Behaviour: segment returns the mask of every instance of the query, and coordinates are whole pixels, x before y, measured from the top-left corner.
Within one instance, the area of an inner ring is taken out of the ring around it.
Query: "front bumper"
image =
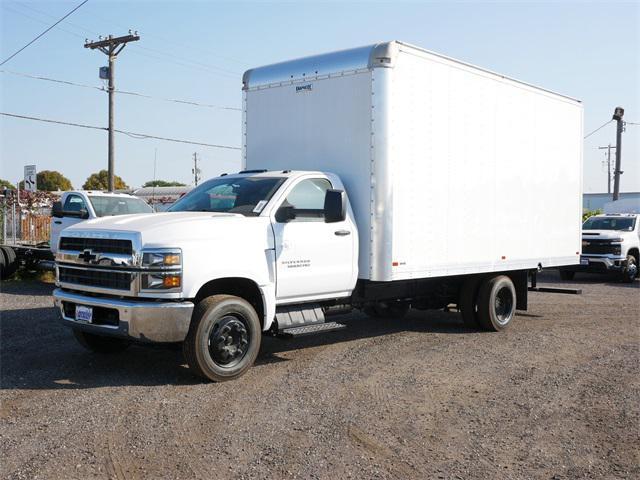
[[[53,293],[55,306],[59,308],[62,323],[70,327],[97,334],[127,338],[148,342],[180,342],[185,339],[188,331],[194,306],[192,302],[187,301],[175,302],[161,302],[128,300],[100,297],[96,297],[74,293],[57,288]],[[75,319],[75,305],[88,306],[101,313],[104,317],[97,319],[96,323],[89,323]]]
[[[580,265],[571,268],[572,270],[579,271],[595,272],[616,271],[623,271],[626,267],[626,257],[620,256],[608,256],[582,255]]]

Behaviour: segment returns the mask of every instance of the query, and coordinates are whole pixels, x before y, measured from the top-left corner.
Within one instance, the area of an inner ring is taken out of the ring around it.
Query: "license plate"
[[[84,306],[80,305],[76,305],[75,313],[75,317],[77,321],[92,323],[92,317],[93,311],[92,307]]]
[[[589,260],[587,259],[581,259],[580,262],[581,265],[586,265],[588,266],[589,264]]]

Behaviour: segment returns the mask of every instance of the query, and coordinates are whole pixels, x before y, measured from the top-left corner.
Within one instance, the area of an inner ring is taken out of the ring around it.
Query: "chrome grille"
[[[85,250],[91,250],[95,252],[106,253],[111,253],[129,255],[133,254],[133,249],[131,240],[125,239],[110,239],[94,238],[72,237],[62,237],[60,240],[60,250],[75,251],[81,252]]]
[[[121,272],[109,270],[72,268],[60,265],[58,268],[59,281],[63,283],[75,285],[104,288],[130,291],[134,273],[130,272]]]

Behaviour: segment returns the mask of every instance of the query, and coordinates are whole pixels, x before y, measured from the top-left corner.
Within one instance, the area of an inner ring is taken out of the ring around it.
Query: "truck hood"
[[[233,234],[250,233],[246,230],[253,230],[254,226],[269,222],[269,218],[253,217],[248,217],[238,214],[207,212],[164,212],[162,213],[126,215],[99,218],[86,221],[70,227],[64,230],[62,235],[67,234],[73,236],[82,232],[90,233],[97,236],[102,232],[106,233],[126,233],[139,235],[142,244],[147,247],[164,246],[175,246],[181,243],[189,243],[205,239],[210,241],[223,236],[228,237]]]

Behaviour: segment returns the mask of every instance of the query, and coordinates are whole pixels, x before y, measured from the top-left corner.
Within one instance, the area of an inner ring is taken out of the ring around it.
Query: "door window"
[[[306,179],[296,185],[287,196],[282,206],[293,206],[296,216],[293,221],[321,221],[324,217],[324,204],[326,191],[332,188],[331,183],[325,179]]]
[[[63,208],[64,211],[76,212],[80,212],[82,210],[87,210],[87,208],[83,198],[77,195],[69,195],[65,201]]]

